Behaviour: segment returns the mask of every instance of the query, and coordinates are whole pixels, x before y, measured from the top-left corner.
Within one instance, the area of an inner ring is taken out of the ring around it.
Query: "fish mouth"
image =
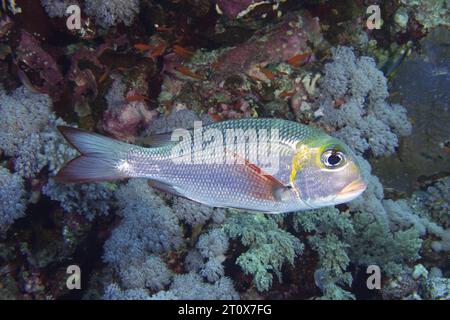
[[[349,201],[355,198],[361,194],[367,187],[367,185],[363,179],[358,179],[353,181],[346,186],[338,192],[337,196],[340,198],[347,199],[345,200]]]

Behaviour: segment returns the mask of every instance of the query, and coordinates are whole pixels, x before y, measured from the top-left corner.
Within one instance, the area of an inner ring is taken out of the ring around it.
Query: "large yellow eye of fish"
[[[321,161],[324,166],[329,169],[333,169],[338,168],[345,164],[346,159],[345,154],[340,151],[338,151],[335,149],[329,149],[325,151],[324,151],[321,156]]]

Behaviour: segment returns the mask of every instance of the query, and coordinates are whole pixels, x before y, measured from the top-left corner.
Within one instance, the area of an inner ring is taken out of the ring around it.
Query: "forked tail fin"
[[[58,182],[75,183],[112,180],[120,179],[129,177],[121,165],[127,158],[127,154],[133,146],[129,144],[107,137],[75,128],[63,126],[58,126],[58,129],[70,144],[79,151],[81,155],[67,163],[58,173],[55,177]]]

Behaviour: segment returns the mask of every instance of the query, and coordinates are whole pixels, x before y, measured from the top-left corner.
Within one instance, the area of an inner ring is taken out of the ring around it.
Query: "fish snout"
[[[346,202],[354,199],[366,190],[367,186],[367,184],[362,178],[358,178],[347,185],[338,192],[337,197],[344,200]]]

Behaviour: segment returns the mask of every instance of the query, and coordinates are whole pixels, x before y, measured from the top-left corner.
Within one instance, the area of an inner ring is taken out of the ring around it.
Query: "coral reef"
[[[421,264],[416,265],[411,273],[404,273],[401,277],[391,280],[383,289],[383,297],[387,299],[397,299],[420,300],[424,299],[431,300],[449,300],[449,278],[442,278],[442,272],[438,269],[434,268],[429,271]]]
[[[293,235],[278,227],[275,221],[269,217],[265,217],[262,215],[251,215],[239,213],[235,213],[225,220],[224,227],[225,232],[233,239],[239,238],[243,245],[247,246],[248,250],[242,254],[237,258],[236,262],[246,274],[250,274],[254,276],[253,282],[259,291],[266,291],[271,287],[273,279],[272,271],[276,274],[279,281],[282,281],[282,276],[281,269],[284,263],[288,263],[293,264],[295,258],[301,254],[303,250],[303,244]]]
[[[172,273],[167,266],[169,262],[154,254],[170,254],[171,250],[179,249],[183,244],[178,220],[171,209],[165,205],[162,199],[156,195],[144,181],[136,180],[121,187],[116,191],[123,219],[120,225],[115,229],[105,245],[104,261],[110,263],[117,272],[125,291],[121,291],[117,284],[112,284],[106,289],[104,297],[110,299],[127,299],[128,295],[137,297],[145,292],[136,290],[148,289],[155,293],[151,299],[165,299],[169,297],[181,299],[227,299],[236,298],[237,294],[234,290],[231,280],[224,277],[224,269],[221,263],[228,248],[228,238],[222,230],[215,228],[200,236],[196,247],[189,254],[191,262],[186,262],[191,273],[174,276],[172,282]],[[140,298],[150,298],[149,291]],[[202,276],[206,278],[212,285],[206,283],[202,280]],[[170,283],[170,290],[158,292],[167,288]],[[142,204],[143,197],[148,200]]]
[[[379,156],[392,154],[398,146],[398,136],[405,136],[411,134],[411,125],[406,116],[406,110],[398,104],[390,105],[384,101],[388,96],[387,81],[382,72],[377,69],[374,59],[367,57],[356,58],[352,49],[348,47],[332,48],[333,62],[324,65],[325,74],[322,84],[323,100],[321,110],[323,114],[321,122],[334,128],[333,131],[336,136],[351,145],[355,151],[361,154],[370,149],[375,156]]]
[[[2,118],[2,130],[1,139],[2,150],[8,155],[12,156],[20,152],[20,147],[25,139],[34,133],[39,132],[47,121],[50,115],[49,106],[51,102],[47,95],[36,94],[23,87],[17,89],[9,96],[3,89],[1,92],[2,102],[1,106]]]
[[[225,210],[220,208],[212,208],[205,205],[199,204],[190,200],[179,197],[174,197],[172,208],[179,219],[186,222],[187,224],[195,226],[196,225],[201,225],[211,219],[217,223],[223,222],[225,218]]]
[[[290,61],[298,66],[306,64],[313,60],[312,47],[320,45],[323,40],[319,28],[318,21],[310,16],[306,11],[296,15],[288,15],[275,25],[268,26],[243,43],[238,46],[223,48],[210,52],[199,50],[191,54],[189,59],[181,58],[176,55],[166,55],[166,74],[163,81],[160,101],[165,108],[180,105],[184,105],[195,111],[206,112],[215,120],[255,116],[260,112],[264,113],[262,105],[273,99],[267,98],[267,90],[272,84],[272,88],[282,99],[295,94],[297,88],[301,85],[293,85],[293,75],[288,79],[280,79],[277,85],[277,76],[283,78],[286,70],[281,65],[279,70],[273,71],[269,67]],[[288,105],[283,100],[282,105]]]
[[[93,299],[126,300],[230,299],[449,299],[450,203],[449,76],[450,44],[448,0],[379,2],[383,19],[380,31],[366,29],[366,1],[227,0],[145,1],[137,0],[45,0],[24,2],[6,1],[0,7],[0,299]],[[54,177],[63,164],[78,155],[56,128],[67,124],[139,145],[157,146],[155,135],[166,134],[178,128],[192,129],[195,121],[212,122],[246,117],[281,118],[316,127],[346,142],[355,153],[368,188],[354,201],[336,206],[281,215],[272,215],[225,208],[215,208],[160,191],[152,181],[136,180],[72,184],[58,183]],[[81,7],[81,29],[65,29],[66,8],[74,3]],[[69,290],[66,285],[68,265],[78,265],[82,271],[82,290]],[[367,289],[367,267],[376,265],[381,270],[381,289]]]
[[[139,264],[131,264],[126,267],[126,269],[120,270],[120,277],[121,277],[123,286],[128,289],[143,288],[149,288],[152,290],[158,291],[164,288],[171,280],[171,273],[162,259],[158,256],[150,255],[145,261]]]
[[[145,102],[141,100],[134,101],[132,97],[136,97],[138,93],[133,90],[127,91],[127,87],[120,77],[117,77],[114,81],[105,97],[108,107],[104,114],[104,118],[102,126],[104,130],[114,137],[118,139],[130,141],[134,140],[140,127],[147,127],[150,122],[156,117],[157,112],[149,110]]]
[[[181,245],[182,240],[177,218],[159,197],[155,195],[145,181],[135,180],[119,188],[116,193],[123,219],[120,224],[113,232],[105,244],[103,259],[114,267],[118,274],[124,287],[129,289],[133,289],[149,287],[153,289],[161,289],[170,282],[171,275],[164,262],[159,257],[152,254],[166,252]]]
[[[168,292],[174,294],[178,299],[197,300],[214,300],[218,299],[223,300],[235,300],[239,298],[239,296],[234,288],[231,280],[225,277],[221,278],[213,284],[203,283],[201,277],[194,273],[189,273],[187,274],[179,275],[175,277],[169,291]]]
[[[401,0],[401,2],[407,10],[411,12],[414,15],[415,19],[427,29],[439,26],[450,26],[450,21],[448,15],[444,13],[449,11],[449,5],[448,1],[442,0],[421,1],[419,0]]]
[[[424,204],[427,208],[433,220],[437,221],[441,225],[448,228],[450,225],[450,178],[444,178],[437,181],[432,185],[427,188],[426,192],[423,193],[424,198],[425,196]]]
[[[24,87],[20,87],[9,95],[0,89],[1,104],[0,102],[0,112],[2,113],[0,135],[1,148],[7,156],[15,157],[14,164],[15,170],[25,177],[32,177],[36,175],[47,165],[52,176],[59,170],[66,161],[74,157],[77,153],[72,148],[68,146],[55,127],[66,123],[62,120],[57,118],[51,111],[51,101],[47,95],[34,93]]]
[[[351,256],[353,261],[358,264],[363,266],[376,265],[380,266],[384,273],[390,276],[399,274],[402,268],[409,263],[416,261],[420,257],[418,251],[420,250],[422,241],[420,240],[418,231],[413,228],[392,232],[384,221],[377,221],[377,218],[366,212],[356,213],[354,220],[354,225],[355,231],[361,238],[355,238],[352,244]],[[370,243],[374,245],[369,249]]]
[[[104,260],[117,266],[144,258],[144,253],[163,253],[182,244],[181,230],[179,229],[178,220],[171,210],[152,190],[145,181],[139,180],[132,180],[126,185],[120,187],[116,192],[117,199],[120,207],[120,215],[124,217],[120,224],[113,232],[110,238],[105,245],[105,249]]]
[[[26,206],[24,184],[23,179],[19,175],[10,173],[8,169],[0,166],[0,203],[2,204],[0,210],[0,236],[13,222],[13,221],[25,215]]]
[[[278,8],[278,4],[283,1],[276,1],[278,0],[270,1],[240,0],[233,0],[229,1],[223,0],[216,0],[216,11],[220,14],[224,15],[231,19],[239,19],[244,17],[259,6],[271,6],[274,11]]]
[[[101,183],[77,184],[79,185],[69,184],[69,185],[57,183],[52,178],[42,189],[43,194],[47,196],[52,200],[59,201],[62,208],[67,212],[81,214],[91,221],[98,215],[104,215],[108,214],[113,198],[113,192],[115,188],[114,184]]]
[[[112,284],[107,287],[103,298],[109,300],[237,300],[239,297],[233,286],[229,278],[222,278],[214,284],[203,283],[201,277],[194,273],[188,273],[186,274],[175,276],[172,284],[169,290],[165,291],[160,291],[156,294],[150,296],[144,289],[137,289],[121,290],[116,284]]]
[[[349,203],[349,210],[355,212],[353,220],[355,236],[351,242],[351,250],[350,255],[353,262],[359,265],[366,266],[374,264],[380,266],[384,273],[391,275],[398,274],[404,266],[405,268],[408,262],[414,262],[420,257],[419,252],[422,242],[419,231],[410,224],[406,223],[400,226],[395,224],[395,215],[383,199],[384,195],[383,188],[378,179],[371,175],[371,168],[369,163],[361,157],[360,162],[369,185],[367,191],[359,198]],[[408,208],[411,216],[416,215]]]
[[[111,284],[106,287],[103,297],[101,297],[105,300],[150,300],[150,297],[148,293],[145,289],[135,289],[123,290],[116,284]],[[171,300],[166,298],[163,300]]]
[[[19,45],[18,46],[15,51],[17,61],[20,62],[21,69],[17,73],[24,83],[29,83],[29,86],[33,86],[33,90],[50,95],[54,100],[58,100],[64,88],[63,76],[55,59],[46,51],[42,47],[40,41],[31,34],[25,31],[22,31]]]
[[[41,0],[42,5],[47,13],[51,18],[58,17],[62,17],[66,15],[66,11],[69,6],[74,4],[79,5],[79,1],[65,0]]]
[[[86,1],[85,5],[85,9],[88,15],[94,16],[97,24],[101,26],[106,28],[121,23],[123,23],[128,26],[132,23],[135,17],[139,12],[139,0],[131,0],[127,1],[123,0],[112,0],[107,2],[95,0]]]
[[[352,282],[352,275],[346,271],[349,265],[350,261],[348,254],[351,239],[355,236],[355,231],[350,218],[349,214],[341,213],[335,208],[313,210],[308,212],[295,214],[293,220],[294,227],[297,232],[306,232],[309,246],[319,255],[318,269],[316,271],[316,283],[323,293],[322,299],[344,299],[355,298],[350,292],[344,290],[338,285],[351,286]]]
[[[225,259],[225,253],[227,252],[229,244],[228,242],[228,238],[222,229],[213,229],[207,233],[201,235],[197,243],[196,247],[201,256],[208,261],[201,267],[200,274],[204,277],[210,282],[215,282],[219,280],[224,274],[224,268],[222,263]]]

